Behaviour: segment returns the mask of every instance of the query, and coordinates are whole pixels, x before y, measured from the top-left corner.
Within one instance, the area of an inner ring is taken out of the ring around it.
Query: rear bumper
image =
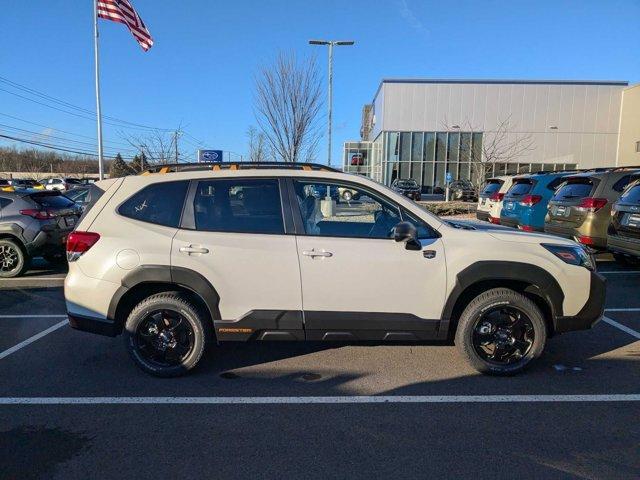
[[[510,217],[506,217],[502,215],[501,215],[500,219],[500,223],[501,225],[513,228],[517,228],[519,224],[519,223],[518,219]]]
[[[590,279],[590,288],[589,297],[586,303],[580,311],[574,316],[567,316],[557,317],[554,322],[555,332],[560,333],[590,329],[594,325],[602,318],[604,311],[606,292],[606,282],[605,278],[595,272],[591,272]]]
[[[489,221],[489,216],[490,216],[488,211],[482,211],[478,210],[477,209],[476,214],[477,219],[484,221]]]
[[[607,239],[607,248],[613,252],[626,254],[638,257],[640,257],[640,239],[631,238],[614,235],[609,235]]]
[[[114,337],[120,333],[119,329],[116,326],[115,321],[108,319],[80,315],[76,314],[68,313],[68,317],[70,326],[75,329],[91,333],[113,337]]]

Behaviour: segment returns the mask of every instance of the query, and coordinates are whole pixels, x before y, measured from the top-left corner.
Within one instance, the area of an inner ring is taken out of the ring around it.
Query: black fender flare
[[[132,288],[142,284],[161,283],[173,284],[191,291],[199,296],[207,307],[212,320],[220,319],[219,306],[220,298],[217,291],[203,275],[193,270],[181,267],[158,265],[141,265],[132,270],[123,277],[120,286],[111,300],[108,311],[107,318],[111,320],[116,320],[116,312],[121,300]]]
[[[446,332],[454,318],[452,318],[456,304],[466,289],[480,282],[495,281],[512,281],[521,282],[530,286],[525,290],[543,298],[550,307],[554,323],[557,318],[563,316],[564,293],[556,280],[549,272],[538,266],[524,263],[507,261],[480,261],[472,264],[457,274],[456,279],[456,284],[446,300],[442,313],[442,330]]]
[[[19,224],[13,223],[2,223],[0,226],[0,236],[7,234],[15,237],[25,245],[27,243],[24,237],[23,232],[23,228],[18,225]]]

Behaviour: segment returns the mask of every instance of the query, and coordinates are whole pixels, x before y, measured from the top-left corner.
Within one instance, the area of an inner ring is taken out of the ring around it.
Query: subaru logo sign
[[[198,162],[222,162],[223,158],[223,151],[219,150],[198,150]]]

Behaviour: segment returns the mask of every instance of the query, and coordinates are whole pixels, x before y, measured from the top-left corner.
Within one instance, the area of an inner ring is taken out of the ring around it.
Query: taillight
[[[528,207],[534,206],[542,200],[542,196],[538,195],[526,195],[519,201],[520,205]]]
[[[495,201],[502,201],[504,197],[504,193],[493,193],[489,198],[490,200]]]
[[[594,239],[588,236],[579,236],[578,239],[579,242],[584,245],[588,245],[589,246],[594,244]]]
[[[100,238],[100,234],[92,232],[75,231],[70,233],[67,239],[66,250],[68,262],[74,261],[94,246]]]
[[[493,224],[500,224],[500,218],[495,217],[491,216],[489,218],[489,222]]]
[[[578,206],[578,208],[592,212],[595,212],[604,207],[607,203],[607,199],[602,198],[585,197],[587,198],[583,198]]]
[[[55,214],[51,212],[46,210],[30,209],[24,209],[20,210],[20,214],[32,217],[33,218],[41,220],[45,220],[55,218]]]
[[[534,231],[534,227],[526,225],[520,225],[519,228],[520,230],[528,232],[532,232]]]

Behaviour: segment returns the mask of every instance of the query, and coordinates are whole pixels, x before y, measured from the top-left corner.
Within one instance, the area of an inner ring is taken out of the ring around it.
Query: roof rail
[[[146,169],[141,175],[156,173],[167,173],[191,171],[205,171],[253,169],[289,169],[298,170],[321,171],[342,172],[339,170],[325,165],[314,163],[288,162],[199,162],[195,163],[177,163],[153,165]]]
[[[620,166],[612,168],[612,171],[620,171],[629,170],[640,169],[640,166]]]

